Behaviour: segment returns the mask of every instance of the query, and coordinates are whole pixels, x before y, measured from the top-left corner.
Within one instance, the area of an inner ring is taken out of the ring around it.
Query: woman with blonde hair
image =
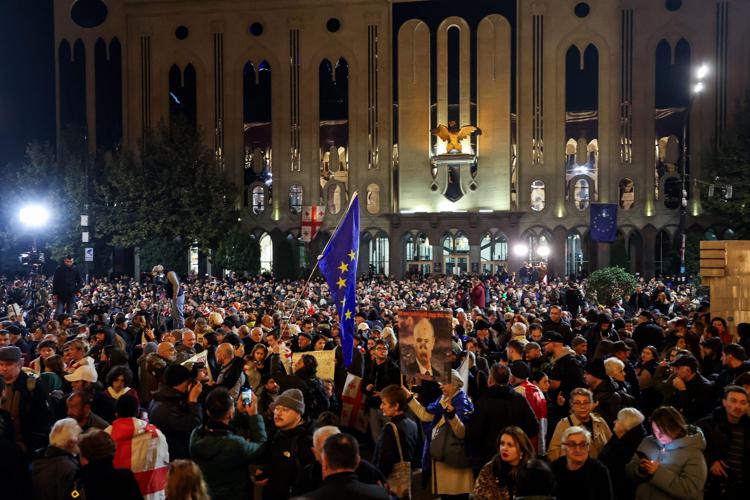
[[[206,483],[199,467],[193,461],[184,459],[176,459],[169,465],[166,492],[166,496],[167,500],[210,500]]]

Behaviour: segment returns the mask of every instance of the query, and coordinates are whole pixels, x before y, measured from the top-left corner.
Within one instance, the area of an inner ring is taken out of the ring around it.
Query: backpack
[[[311,378],[303,381],[303,393],[305,404],[305,417],[306,417],[312,420],[317,418],[320,414],[329,409],[329,401],[322,384],[318,378]]]

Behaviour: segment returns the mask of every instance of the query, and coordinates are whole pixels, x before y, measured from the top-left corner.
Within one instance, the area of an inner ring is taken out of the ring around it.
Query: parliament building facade
[[[56,0],[55,21],[58,132],[73,123],[86,128],[90,152],[137,145],[145,133],[161,121],[184,120],[201,129],[205,141],[216,153],[218,172],[242,188],[236,199],[243,212],[241,224],[260,241],[262,268],[272,270],[279,245],[291,245],[300,269],[308,267],[357,191],[361,201],[360,269],[398,276],[411,272],[456,274],[516,271],[522,262],[546,262],[551,275],[580,275],[611,263],[648,276],[674,272],[683,227],[690,238],[732,238],[732,228],[712,222],[700,200],[728,194],[701,166],[701,154],[731,126],[735,106],[750,84],[750,0],[350,0]],[[602,244],[589,239],[590,208],[595,203],[618,203],[618,240]],[[309,246],[300,240],[300,222],[303,206],[324,205],[327,213],[317,239]]]

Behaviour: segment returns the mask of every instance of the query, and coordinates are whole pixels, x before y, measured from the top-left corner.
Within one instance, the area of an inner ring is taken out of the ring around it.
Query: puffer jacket
[[[649,459],[658,461],[660,465],[652,477],[639,469],[639,455],[634,455],[626,467],[626,476],[639,483],[636,490],[636,499],[644,500],[679,499],[688,500],[693,499],[698,500],[702,499],[707,475],[707,468],[703,453],[706,447],[706,442],[702,432],[698,427],[690,426],[687,435],[673,441],[667,445],[663,446],[652,436],[645,438],[637,449],[644,453]]]
[[[187,394],[183,394],[171,387],[161,384],[152,401],[149,408],[149,421],[162,431],[167,440],[170,459],[189,458],[189,444],[192,431],[201,424],[203,413],[201,405],[197,403],[188,403]]]

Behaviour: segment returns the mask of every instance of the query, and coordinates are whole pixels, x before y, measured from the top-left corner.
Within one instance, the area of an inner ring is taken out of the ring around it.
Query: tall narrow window
[[[589,206],[590,200],[590,193],[589,184],[588,180],[579,178],[575,183],[573,191],[574,191],[574,200],[575,208],[580,211],[586,210]]]
[[[192,64],[188,64],[182,72],[178,65],[174,65],[170,68],[169,75],[169,82],[170,124],[181,122],[194,128],[197,127],[197,78],[195,69]]]
[[[303,187],[297,184],[293,184],[289,189],[289,209],[291,214],[296,215],[300,214],[302,210],[303,202]]]
[[[265,190],[263,186],[256,185],[256,186],[252,188],[252,197],[251,201],[252,211],[254,215],[258,215],[262,214],[265,210],[266,205],[265,200]]]
[[[545,207],[545,185],[543,181],[539,180],[536,180],[531,183],[531,209],[535,211],[542,211]]]
[[[265,60],[257,63],[248,60],[243,67],[243,106],[242,110],[243,124],[244,164],[244,176],[245,190],[252,189],[253,184],[262,183],[268,188],[269,199],[273,194],[272,152],[271,67]]]
[[[628,178],[622,178],[619,183],[619,200],[620,207],[624,210],[629,210],[634,207],[635,201],[635,194],[634,181]]]
[[[273,241],[268,233],[264,233],[259,240],[260,252],[260,268],[261,272],[273,272]]]
[[[341,58],[337,61],[332,62],[326,59],[321,62],[319,68],[319,139],[321,164],[320,168],[321,186],[327,191],[329,183],[336,182],[339,191],[348,188],[349,111],[348,94],[349,67],[345,59]]]
[[[366,201],[367,211],[372,214],[378,214],[380,210],[380,189],[379,185],[375,184],[370,184],[367,188],[367,197]]]

